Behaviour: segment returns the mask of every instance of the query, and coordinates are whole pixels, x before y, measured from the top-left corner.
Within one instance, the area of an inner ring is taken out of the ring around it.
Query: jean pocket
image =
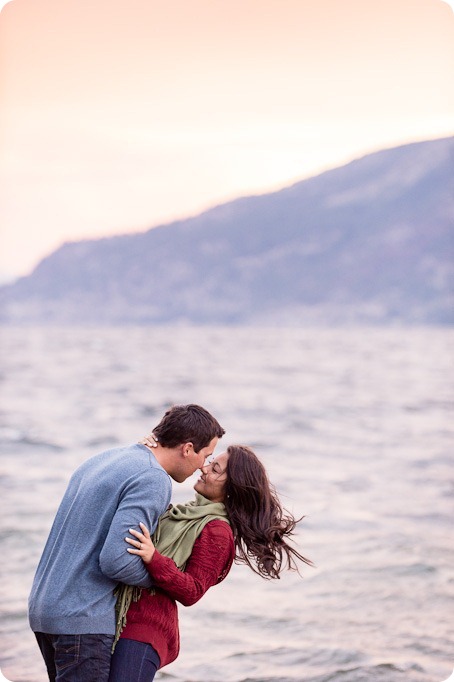
[[[60,635],[55,642],[55,664],[57,671],[61,671],[77,663],[79,658],[80,646],[80,635]]]

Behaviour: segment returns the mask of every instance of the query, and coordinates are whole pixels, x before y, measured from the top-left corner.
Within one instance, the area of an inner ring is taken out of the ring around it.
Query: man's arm
[[[170,502],[171,490],[170,479],[167,474],[159,469],[154,469],[151,476],[135,477],[128,481],[121,494],[118,506],[99,557],[99,563],[102,573],[115,581],[146,588],[150,587],[152,583],[150,576],[141,559],[127,552],[127,546],[124,540],[130,528],[140,530],[138,523],[145,520],[146,525],[154,532],[160,515],[165,512]]]

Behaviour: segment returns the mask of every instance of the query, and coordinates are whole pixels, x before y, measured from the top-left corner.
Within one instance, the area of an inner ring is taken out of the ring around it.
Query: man
[[[153,531],[160,515],[168,508],[171,494],[171,478],[180,483],[204,465],[206,457],[212,454],[218,440],[225,432],[213,416],[199,405],[185,405],[170,408],[152,433],[156,443],[152,449],[143,443],[106,451],[86,461],[73,474],[58,511],[37,570],[29,600],[29,619],[45,662],[51,682],[108,682],[111,650],[115,631],[115,600],[113,591],[118,582],[147,588],[151,586],[150,577],[141,559],[129,553],[124,540],[130,528],[137,528],[141,520]]]

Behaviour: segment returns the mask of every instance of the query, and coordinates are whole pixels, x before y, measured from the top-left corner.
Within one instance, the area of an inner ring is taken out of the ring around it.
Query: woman
[[[141,523],[141,533],[131,529],[132,538],[124,538],[131,546],[127,551],[142,557],[156,589],[140,591],[134,595],[134,588],[125,588],[130,599],[125,625],[113,654],[109,682],[152,682],[157,669],[174,661],[179,652],[178,618],[176,600],[187,606],[196,603],[210,587],[220,582],[227,576],[234,559],[239,563],[244,563],[265,579],[278,578],[283,567],[297,571],[296,559],[312,566],[311,562],[286,542],[297,522],[293,516],[284,512],[262,464],[250,448],[243,446],[230,446],[227,450],[201,469],[202,473],[194,487],[197,493],[195,502],[173,507],[162,517],[152,541],[146,527]]]

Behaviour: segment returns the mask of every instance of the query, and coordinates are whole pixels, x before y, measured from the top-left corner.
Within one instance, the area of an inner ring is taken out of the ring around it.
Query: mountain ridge
[[[30,276],[0,288],[1,322],[11,324],[147,324],[182,323],[205,324],[335,324],[350,323],[393,324],[453,324],[454,141],[453,137],[396,147],[373,153],[271,193],[241,197],[211,208],[198,215],[157,226],[139,233],[66,243],[39,263]]]

